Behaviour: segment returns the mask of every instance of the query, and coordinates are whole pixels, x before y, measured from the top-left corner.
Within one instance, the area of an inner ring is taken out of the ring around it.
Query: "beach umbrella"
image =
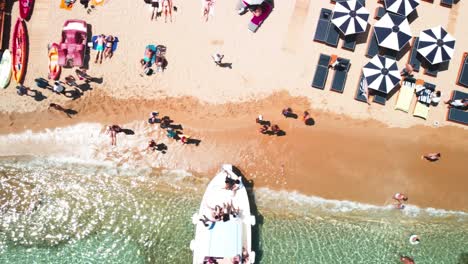
[[[425,57],[428,62],[432,64],[437,64],[451,59],[453,55],[454,51],[455,43],[455,38],[448,33],[445,29],[438,25],[437,27],[425,30],[421,32],[419,39],[419,43],[417,49],[418,53]]]
[[[334,11],[332,19],[332,23],[336,25],[344,35],[349,35],[358,33],[366,31],[369,14],[368,10],[362,6],[362,4],[355,0],[337,2]]]
[[[399,51],[409,42],[412,37],[412,34],[410,29],[409,24],[406,18],[402,16],[389,13],[387,13],[374,25],[374,32],[376,36],[379,46],[387,48],[394,50]]]
[[[385,0],[384,2],[386,10],[390,12],[398,14],[406,17],[407,16],[414,11],[419,4],[421,0]]]
[[[262,4],[265,0],[241,0],[245,3],[243,4],[250,5],[258,5]]]
[[[368,89],[371,89],[379,91],[385,94],[387,94],[399,83],[401,78],[399,72],[397,65],[395,60],[384,57],[380,55],[375,55],[363,68],[363,74],[365,78],[368,85]]]

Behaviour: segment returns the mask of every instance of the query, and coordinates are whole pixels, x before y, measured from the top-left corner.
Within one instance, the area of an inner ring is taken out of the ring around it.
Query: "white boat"
[[[242,177],[233,172],[233,166],[226,163],[208,185],[202,200],[199,211],[193,215],[192,221],[196,226],[195,239],[191,241],[190,247],[193,252],[193,264],[217,263],[221,264],[242,263],[254,263],[255,259],[255,253],[252,249],[251,229],[255,222],[255,217],[251,214],[247,191],[243,183]],[[229,220],[223,219],[215,220],[213,210],[217,205],[222,208],[228,204],[232,204],[235,209],[239,209],[237,216],[229,215]],[[226,189],[226,176],[235,182],[233,190]],[[204,222],[199,219],[207,219],[211,220]]]

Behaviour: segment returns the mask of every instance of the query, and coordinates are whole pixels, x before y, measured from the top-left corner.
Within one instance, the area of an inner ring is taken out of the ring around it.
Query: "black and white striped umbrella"
[[[374,32],[376,36],[379,46],[394,50],[399,51],[411,40],[412,36],[409,24],[406,18],[402,16],[389,13],[387,13],[374,25]]]
[[[437,64],[451,59],[453,55],[454,51],[455,43],[455,38],[448,33],[445,29],[438,25],[437,27],[422,31],[420,34],[418,47],[417,50],[422,56],[426,58],[429,63],[433,64]]]
[[[362,6],[362,4],[355,0],[350,0],[348,1],[337,2],[334,11],[332,19],[332,23],[336,25],[344,35],[349,35],[364,32],[366,31],[369,15],[368,10]]]
[[[386,10],[390,12],[398,14],[406,17],[407,16],[416,9],[420,2],[420,0],[385,0],[384,2]]]
[[[380,55],[375,55],[363,68],[363,74],[368,84],[368,88],[379,91],[385,94],[387,94],[399,83],[401,79],[397,65],[396,61],[392,59],[387,58]]]

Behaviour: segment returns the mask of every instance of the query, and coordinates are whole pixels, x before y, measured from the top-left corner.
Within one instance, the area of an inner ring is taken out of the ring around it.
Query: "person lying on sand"
[[[110,35],[108,35],[105,39],[105,45],[104,54],[104,58],[111,58],[113,54],[112,49],[115,40],[114,36]]]
[[[268,132],[269,126],[265,124],[266,125],[262,125],[259,130],[260,133],[262,134],[266,134]]]
[[[440,159],[441,157],[441,153],[431,153],[424,155],[420,158],[428,160],[429,161],[434,162]]]
[[[95,63],[98,63],[98,59],[100,64],[101,63],[102,63],[103,54],[105,45],[106,43],[105,36],[106,35],[102,34],[98,36],[95,41],[96,45],[96,47],[97,55],[96,53]]]
[[[65,89],[63,85],[61,85],[60,81],[55,81],[53,86],[53,90],[54,92],[59,94],[63,93]]]

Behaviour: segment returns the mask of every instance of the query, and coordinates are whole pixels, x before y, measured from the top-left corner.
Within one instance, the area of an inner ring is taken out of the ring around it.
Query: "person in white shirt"
[[[434,104],[438,104],[441,100],[441,92],[439,91],[434,91],[436,92],[432,92],[430,96],[431,102]]]
[[[466,98],[462,99],[458,99],[445,101],[447,102],[444,103],[449,105],[449,107],[462,108],[468,108],[468,99]]]
[[[53,91],[55,92],[60,94],[60,93],[64,92],[65,89],[63,85],[60,85],[62,84],[58,81],[56,81],[54,82]]]

